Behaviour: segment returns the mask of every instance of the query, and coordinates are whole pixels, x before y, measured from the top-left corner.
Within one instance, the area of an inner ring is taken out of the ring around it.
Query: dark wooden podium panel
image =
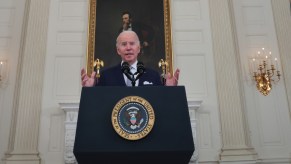
[[[194,151],[194,146],[189,115],[185,89],[183,86],[169,87],[153,87],[83,87],[82,92],[77,127],[74,149],[75,156],[79,164],[112,164],[116,163],[121,164],[150,164],[162,163],[173,164],[184,164],[188,163]],[[147,100],[153,107],[155,114],[155,122],[152,131],[144,138],[134,141],[130,141],[123,138],[118,135],[113,128],[111,121],[111,117],[112,111],[117,102],[127,96],[139,96]]]

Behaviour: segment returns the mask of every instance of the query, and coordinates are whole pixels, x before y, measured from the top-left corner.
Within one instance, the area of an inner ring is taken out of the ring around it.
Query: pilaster
[[[42,96],[42,92],[44,68],[44,64],[46,52],[47,28],[48,22],[49,0],[27,0],[26,4],[22,34],[21,47],[19,61],[17,68],[17,80],[14,98],[12,124],[10,131],[10,137],[8,150],[4,159],[5,164],[40,164],[40,159],[38,149],[39,126]]]
[[[289,110],[290,115],[291,117],[291,106],[290,108],[291,102],[291,85],[287,84],[291,84],[291,74],[290,69],[291,71],[291,64],[290,66],[291,60],[291,54],[290,56],[291,48],[290,44],[291,42],[291,28],[290,30],[291,24],[290,1],[288,0],[282,0],[278,1],[272,0],[272,6],[274,18],[276,32],[277,36],[279,52],[281,60],[282,69],[283,75],[283,79],[287,85],[286,86],[285,84],[287,94]]]
[[[233,21],[232,4],[231,0],[221,0],[217,1],[211,0],[209,2],[213,44],[213,48],[215,63],[219,104],[221,127],[222,146],[220,157],[220,163],[253,163],[256,161],[257,155],[250,144],[250,140],[248,134],[248,129],[245,118],[244,107],[244,101],[243,99],[244,95],[241,87],[240,70],[239,57],[237,49],[236,40],[235,29]]]

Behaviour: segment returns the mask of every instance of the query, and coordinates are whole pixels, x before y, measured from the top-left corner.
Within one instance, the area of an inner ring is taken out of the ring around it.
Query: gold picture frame
[[[94,61],[98,58],[100,57],[96,56],[96,51],[95,53],[96,47],[96,24],[98,24],[96,19],[97,11],[97,1],[102,1],[100,0],[90,0],[89,9],[88,31],[87,42],[87,57],[86,59],[87,63],[86,70],[87,68],[87,73],[90,74],[94,71]],[[161,9],[163,12],[163,22],[164,28],[163,26],[164,34],[164,45],[163,45],[165,49],[164,51],[165,55],[163,56],[163,60],[168,61],[167,72],[173,73],[173,64],[172,39],[171,18],[170,4],[170,0],[161,0],[163,4],[163,9]],[[154,61],[157,63],[153,63],[157,65],[159,61]],[[143,1],[147,1],[149,0],[145,0]]]

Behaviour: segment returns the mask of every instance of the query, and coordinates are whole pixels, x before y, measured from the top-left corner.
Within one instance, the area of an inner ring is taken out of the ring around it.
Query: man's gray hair
[[[118,36],[116,40],[116,47],[118,47],[120,43],[118,41],[121,35],[126,34],[134,34],[135,35],[137,40],[136,41],[140,46],[140,42],[139,39],[137,35],[134,31],[124,31],[122,32],[118,35]]]

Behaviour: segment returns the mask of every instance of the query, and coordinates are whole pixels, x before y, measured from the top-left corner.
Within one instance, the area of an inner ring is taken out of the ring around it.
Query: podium
[[[188,164],[194,151],[194,145],[186,96],[184,86],[178,86],[168,87],[160,86],[138,87],[121,87],[116,86],[112,87],[83,87],[81,96],[77,127],[74,148],[74,154],[79,164],[154,164],[158,163],[173,164]],[[117,102],[128,96],[137,96],[141,97],[149,102],[154,110],[155,118],[154,126],[148,135],[138,140],[128,140],[121,137],[114,129],[111,120],[112,112]]]

